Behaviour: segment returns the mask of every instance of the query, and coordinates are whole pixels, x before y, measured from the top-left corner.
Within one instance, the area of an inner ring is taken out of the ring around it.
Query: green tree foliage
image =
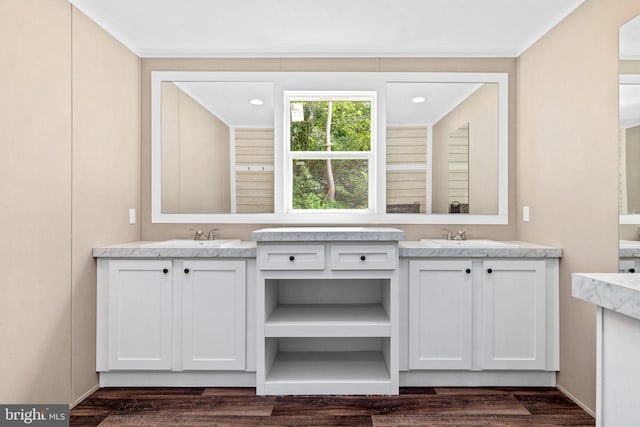
[[[368,161],[356,159],[348,160],[332,160],[336,194],[333,202],[329,201],[327,195],[328,188],[326,172],[326,162],[322,160],[305,160],[301,159],[294,160],[293,171],[293,208],[298,209],[366,209],[368,205]],[[371,103],[364,101],[333,101],[330,138],[331,142],[331,151],[369,151],[371,146]],[[302,101],[305,121],[291,122],[291,151],[326,151],[326,130],[328,107],[328,102],[318,101]]]
[[[326,168],[324,160],[294,160],[293,171],[293,208],[298,209],[366,209],[368,205],[368,179],[367,160],[358,159],[332,160],[336,188],[336,196],[333,202],[328,201],[327,192]]]
[[[371,124],[371,103],[367,101],[333,101],[331,135],[332,151],[370,151]],[[328,101],[305,101],[299,103],[303,104],[304,117],[305,121],[291,122],[291,151],[326,151],[325,135]]]

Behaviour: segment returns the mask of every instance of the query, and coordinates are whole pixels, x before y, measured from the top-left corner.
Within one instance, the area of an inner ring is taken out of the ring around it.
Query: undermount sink
[[[458,247],[465,248],[502,248],[517,247],[518,245],[513,243],[482,239],[457,240],[435,239],[421,239],[422,244],[429,246],[452,248]]]
[[[240,239],[227,239],[205,240],[181,239],[173,239],[171,240],[142,243],[140,247],[155,248],[171,247],[174,248],[196,248],[200,247],[219,248],[228,246],[239,243]]]

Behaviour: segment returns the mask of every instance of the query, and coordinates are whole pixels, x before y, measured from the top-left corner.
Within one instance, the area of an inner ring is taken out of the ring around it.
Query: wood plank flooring
[[[98,390],[71,411],[70,426],[112,426],[169,427],[195,426],[199,427],[228,426],[365,426],[380,427],[403,426],[456,426],[509,427],[532,426],[538,427],[567,426],[579,427],[595,425],[594,419],[555,388],[412,388],[401,388],[399,396],[288,396],[268,397],[256,396],[253,388],[115,388]]]

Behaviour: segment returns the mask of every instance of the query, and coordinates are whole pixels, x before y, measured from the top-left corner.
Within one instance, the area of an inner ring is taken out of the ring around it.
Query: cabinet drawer
[[[333,245],[330,249],[330,268],[333,270],[392,270],[397,268],[397,257],[395,245]]]
[[[262,270],[324,270],[325,266],[325,262],[324,245],[260,245],[258,252],[258,268]]]

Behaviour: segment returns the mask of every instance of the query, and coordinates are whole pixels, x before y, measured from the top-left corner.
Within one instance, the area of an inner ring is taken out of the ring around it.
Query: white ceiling
[[[427,125],[431,126],[436,123],[443,117],[480,87],[483,83],[413,83],[388,83],[386,94],[386,120],[388,125],[394,126]],[[411,101],[414,96],[421,96],[426,98],[425,102],[416,104]]]
[[[450,56],[516,57],[581,4],[583,0],[265,0],[71,0],[69,1],[141,57],[300,56]]]
[[[640,82],[633,84],[621,84],[619,92],[619,119],[621,127],[626,128],[640,125]]]
[[[639,16],[626,23],[621,27],[619,35],[620,57],[621,59],[640,60],[640,16]]]
[[[272,128],[274,119],[273,98],[273,84],[268,82],[211,82],[201,81],[199,82],[173,82],[180,88],[210,112],[229,126],[238,128],[249,127],[258,128],[256,127]],[[248,102],[252,99],[259,99],[263,101],[263,105],[253,105]]]
[[[272,128],[274,121],[274,104],[273,95],[274,85],[269,82],[174,81],[173,83],[213,114],[229,126],[237,128]],[[457,82],[453,83],[437,82],[402,82],[402,83],[386,83],[386,123],[390,126],[430,126],[436,123],[479,88],[483,83],[471,83]],[[426,102],[415,104],[411,99],[417,96],[426,97]],[[262,100],[264,105],[255,106],[248,102],[255,98]],[[378,80],[384,82],[381,76]]]

